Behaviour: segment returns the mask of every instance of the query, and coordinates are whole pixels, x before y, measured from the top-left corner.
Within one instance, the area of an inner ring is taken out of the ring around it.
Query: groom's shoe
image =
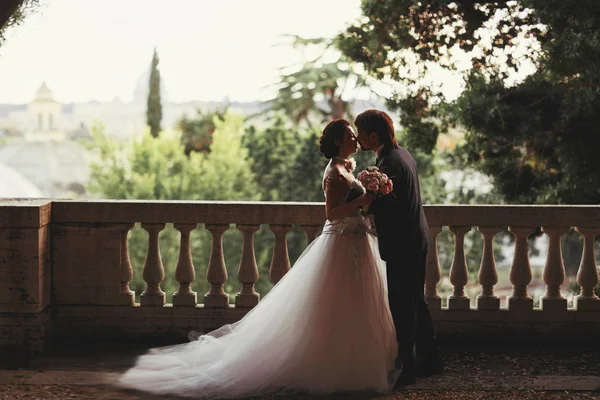
[[[400,373],[397,378],[394,387],[401,387],[413,384],[416,382],[415,375],[415,364],[410,362],[406,363],[402,363],[397,360],[396,363],[396,368],[400,369]]]
[[[394,387],[399,388],[397,387],[402,387],[410,385],[415,383],[416,381],[415,376],[410,374],[401,373],[395,383]]]

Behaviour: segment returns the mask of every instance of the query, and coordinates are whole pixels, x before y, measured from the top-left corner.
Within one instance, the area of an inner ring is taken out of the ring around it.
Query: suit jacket
[[[377,199],[369,206],[369,213],[374,214],[375,221],[381,258],[386,261],[405,258],[427,249],[430,242],[430,233],[422,204],[419,182],[416,163],[411,155],[405,148],[399,147],[395,148],[384,148],[377,159],[376,166],[393,180],[393,192]]]

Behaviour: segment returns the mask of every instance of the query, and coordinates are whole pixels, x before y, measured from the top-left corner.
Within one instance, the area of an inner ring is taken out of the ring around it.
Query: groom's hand
[[[368,197],[372,200],[368,203],[368,205],[367,209],[363,212],[363,215],[374,215],[375,213],[377,201],[378,200],[376,196],[372,194],[365,194],[365,196],[370,196]]]

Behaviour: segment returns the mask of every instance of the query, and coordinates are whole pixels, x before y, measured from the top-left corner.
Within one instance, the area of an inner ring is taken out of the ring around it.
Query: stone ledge
[[[0,314],[0,354],[19,353],[38,353],[43,351],[51,341],[52,329],[53,329],[51,312],[47,307],[43,312],[35,314],[15,313],[4,313]]]
[[[0,199],[0,228],[39,228],[48,225],[51,220],[51,207],[52,201],[44,199]]]
[[[110,200],[84,201],[57,200],[52,202],[52,221],[56,223],[118,223],[131,222],[162,223],[166,222],[181,223],[197,222],[202,223],[270,224],[322,225],[325,221],[324,203],[280,202],[187,201],[128,201]],[[599,206],[589,205],[560,206],[552,205],[425,205],[425,212],[430,226],[494,226],[501,227],[512,226],[535,227],[539,226],[552,227],[600,227],[600,219]]]
[[[192,201],[116,201],[106,200],[102,201],[53,201],[52,222],[61,224],[72,223],[119,223],[130,222],[153,223],[187,223],[194,222],[210,224],[281,224],[324,225],[325,218],[323,203],[269,202]]]
[[[156,307],[88,306],[61,306],[56,309],[53,331],[57,338],[82,337],[93,339],[102,338],[128,338],[137,337],[142,338],[165,337],[177,339],[187,338],[189,331],[208,332],[227,324],[233,323],[240,320],[250,309],[237,309],[232,305],[228,309],[206,308],[202,306],[192,307],[174,307],[170,304],[164,307]]]
[[[475,309],[465,310],[451,310],[447,309],[435,310],[431,309],[433,320],[441,322],[525,322],[569,322],[573,323],[578,322],[597,322],[600,326],[600,312],[581,311],[570,309],[565,312],[556,313],[539,309],[535,309],[527,311],[520,310],[516,311],[506,309],[494,310],[479,310]]]
[[[189,331],[207,332],[223,325],[240,320],[249,310],[232,307],[226,309],[206,308],[202,306],[192,307],[175,307],[169,305],[162,307],[83,306],[60,306],[56,308],[54,331],[57,337],[102,338],[111,337],[117,338],[134,337],[146,338],[161,337],[186,338]],[[456,340],[496,340],[503,341],[564,338],[565,333],[571,338],[589,339],[600,332],[600,314],[572,310],[566,313],[566,319],[561,315],[550,315],[538,310],[524,314],[511,312],[507,310],[491,311],[485,310],[479,311],[437,310],[432,313],[437,333],[440,339]]]

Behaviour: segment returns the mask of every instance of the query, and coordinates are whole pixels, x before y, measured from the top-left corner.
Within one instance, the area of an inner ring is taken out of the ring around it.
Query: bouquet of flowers
[[[383,196],[388,194],[392,192],[393,188],[393,182],[385,173],[381,172],[376,166],[371,166],[360,172],[357,176],[358,179],[367,191],[377,196]]]

